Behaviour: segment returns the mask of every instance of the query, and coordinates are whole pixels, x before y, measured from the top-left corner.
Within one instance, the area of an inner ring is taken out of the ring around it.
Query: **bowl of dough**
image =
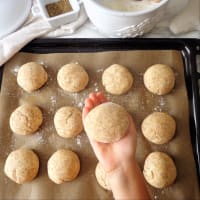
[[[84,6],[87,14],[92,23],[96,26],[98,30],[107,36],[112,37],[136,37],[148,32],[161,20],[164,15],[167,6],[168,0],[108,0],[83,0]]]

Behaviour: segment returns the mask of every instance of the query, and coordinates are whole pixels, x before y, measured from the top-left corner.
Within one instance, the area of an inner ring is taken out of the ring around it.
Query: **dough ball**
[[[69,150],[65,149],[61,149],[57,151],[49,158],[47,165],[48,175],[49,177],[54,183],[59,184],[64,183],[62,182],[70,181],[74,180],[77,176],[80,170],[80,162],[78,157],[77,154]]]
[[[105,86],[106,91],[112,94],[116,95],[120,95],[125,93],[129,91],[132,86],[133,82],[133,77],[132,75],[126,67],[117,64],[113,64],[104,71],[102,77],[102,81],[104,88]]]
[[[167,154],[160,152],[152,152],[154,153],[150,153],[146,159],[144,164],[144,168],[143,173],[146,180],[150,185],[156,188],[164,188],[168,186],[172,185],[176,178],[177,174],[176,166],[175,165],[173,161]]]
[[[161,112],[153,112],[153,113],[149,115],[143,120],[141,128],[144,136],[151,142],[157,144],[163,144],[169,142],[174,136],[176,128],[176,123],[174,119],[169,115],[167,113]]]
[[[106,172],[100,163],[98,162],[95,170],[95,174],[97,181],[101,187],[102,187],[107,190],[111,190],[111,188],[109,182],[108,177]]]
[[[107,102],[96,107],[89,112],[84,121],[84,125],[85,129],[86,132],[89,137],[100,142],[107,143],[114,142],[119,140],[125,135],[127,130],[129,126],[129,117],[127,111],[121,106],[117,104],[109,102]]]
[[[147,69],[144,75],[144,84],[147,89],[151,92],[158,95],[164,95],[170,92],[174,88],[175,82],[175,76],[173,70],[169,66],[161,64],[157,64],[153,65]]]
[[[82,114],[77,108],[73,107],[61,107],[56,113],[54,117],[54,121],[55,127],[57,132],[61,137],[68,138],[74,137],[81,133],[83,129],[82,116]]]
[[[30,93],[42,87],[46,82],[48,78],[47,72],[45,70],[43,66],[43,65],[34,62],[30,62],[21,66],[18,72],[17,79],[17,81],[18,85],[26,91]]]
[[[31,181],[35,178],[38,172],[39,168],[39,160],[37,156],[32,150],[26,149],[19,149],[10,153],[7,158],[5,163],[4,170],[5,173],[7,177],[8,177],[13,181],[19,184],[20,184]]]
[[[63,66],[59,71],[57,75],[57,77],[58,85],[64,90],[70,92],[79,92],[85,88],[87,86],[89,79],[88,75],[84,68],[81,65],[77,64],[71,63]]]
[[[41,111],[37,106],[29,104],[25,104],[21,106],[20,106],[11,114],[10,119],[10,127],[14,133],[22,135],[26,135],[31,134],[37,131],[42,123],[43,119],[43,116]]]

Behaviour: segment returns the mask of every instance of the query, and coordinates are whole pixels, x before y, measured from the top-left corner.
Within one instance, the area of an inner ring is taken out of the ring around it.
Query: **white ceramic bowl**
[[[46,5],[50,3],[54,3],[58,1],[59,0],[37,0],[37,4],[39,8],[39,10],[38,12],[37,6],[33,8],[32,9],[33,14],[37,15],[40,14],[42,15],[44,19],[48,21],[51,26],[57,28],[55,27],[60,27],[58,26],[63,25],[71,22],[77,19],[78,15],[79,15],[80,7],[79,2],[76,0],[69,0],[69,2],[72,8],[72,11],[52,17],[49,17],[48,13],[46,9]]]
[[[168,1],[169,0],[161,0],[161,2],[156,4],[155,6],[147,8],[147,9],[139,11],[133,11],[129,12],[125,11],[116,11],[108,8],[101,5],[100,0],[83,0],[83,1],[87,14],[91,21],[99,30],[101,32],[108,36],[113,37],[134,37],[142,35],[147,32],[151,30],[155,25],[155,24],[161,20],[165,12]]]
[[[4,37],[17,29],[22,25],[28,16],[29,15],[32,3],[32,1],[30,0],[20,0],[16,1],[10,0],[0,0],[0,39]]]

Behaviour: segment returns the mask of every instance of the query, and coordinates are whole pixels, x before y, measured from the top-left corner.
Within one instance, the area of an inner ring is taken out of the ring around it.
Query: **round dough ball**
[[[118,64],[113,64],[104,71],[102,77],[102,81],[104,88],[105,86],[106,91],[112,94],[116,95],[120,95],[125,93],[129,91],[132,86],[133,82],[133,77],[132,75],[127,68]]]
[[[143,173],[146,180],[150,185],[156,188],[164,188],[171,185],[175,181],[177,174],[176,166],[175,165],[173,161],[167,154],[160,152],[152,152],[154,153],[150,153],[146,159],[144,164],[144,168]]]
[[[167,113],[161,112],[153,112],[153,113],[149,115],[143,120],[141,128],[144,136],[151,142],[157,144],[163,144],[168,142],[174,137],[176,128],[176,123],[174,119],[169,115]]]
[[[77,177],[80,170],[80,162],[78,157],[77,154],[72,151],[65,149],[61,149],[57,151],[49,158],[47,165],[48,175],[49,177],[54,183],[59,184],[60,184],[67,181],[71,181],[75,179]]]
[[[88,136],[93,139],[100,142],[106,143],[115,142],[119,140],[125,135],[127,130],[129,126],[129,117],[127,111],[121,106],[117,104],[109,102],[101,104],[90,111],[86,117],[84,121],[84,124],[85,130]]]
[[[43,65],[34,62],[30,62],[21,66],[18,72],[17,79],[17,81],[18,85],[26,91],[30,93],[42,87],[46,82],[48,78],[47,72],[45,70],[43,66]]]
[[[100,163],[98,162],[95,170],[95,174],[97,181],[101,187],[102,187],[107,190],[111,190],[111,188],[109,182],[108,177],[106,172]]]
[[[31,181],[35,178],[38,172],[39,168],[39,160],[37,156],[32,150],[26,149],[19,149],[10,153],[7,158],[5,163],[4,170],[5,173],[7,177],[8,177],[13,181],[19,184],[20,184]]]
[[[147,69],[144,75],[144,84],[147,89],[151,92],[158,95],[164,95],[169,93],[174,88],[175,82],[175,76],[173,70],[169,66],[162,64],[157,64],[153,65]]]
[[[54,117],[54,124],[57,132],[61,137],[68,138],[74,137],[81,133],[83,129],[82,116],[81,112],[76,108],[74,107],[61,107],[56,113]]]
[[[64,90],[70,92],[79,92],[85,88],[87,86],[89,79],[88,75],[84,68],[80,65],[79,64],[71,63],[72,64],[67,64],[62,67],[59,71],[57,75],[57,80],[60,87]]]
[[[25,104],[21,106],[20,106],[15,110],[13,112],[10,117],[10,127],[14,133],[22,135],[26,135],[31,134],[37,131],[42,123],[43,119],[43,116],[41,111],[37,106],[29,104]]]

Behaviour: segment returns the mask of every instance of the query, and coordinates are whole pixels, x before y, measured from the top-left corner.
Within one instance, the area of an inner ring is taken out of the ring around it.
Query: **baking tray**
[[[142,39],[138,38],[136,39],[38,39],[33,41],[24,47],[20,52],[39,53],[65,53],[70,52],[74,53],[83,52],[119,51],[136,50],[177,50],[181,52],[184,63],[185,69],[185,78],[189,101],[190,115],[190,128],[191,138],[193,150],[198,176],[200,182],[200,99],[198,82],[200,79],[200,74],[197,69],[197,55],[200,55],[200,40],[196,39]],[[0,81],[3,73],[3,66],[0,72]]]

